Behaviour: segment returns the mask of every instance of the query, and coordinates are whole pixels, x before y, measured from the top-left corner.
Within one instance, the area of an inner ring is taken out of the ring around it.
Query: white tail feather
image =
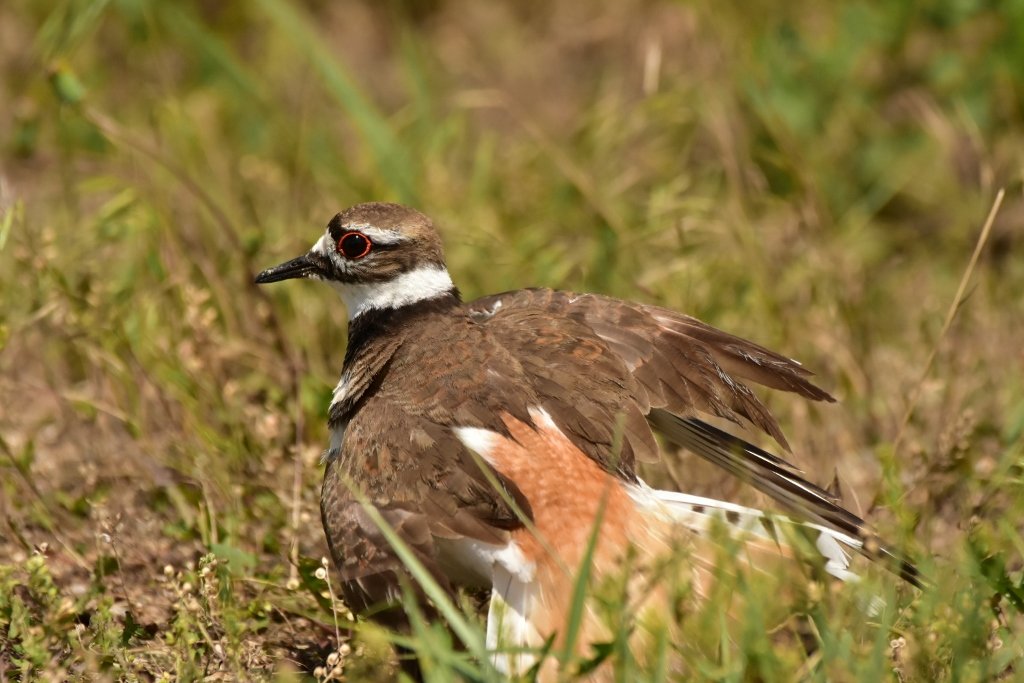
[[[811,530],[818,533],[815,540],[816,548],[826,560],[824,568],[831,575],[843,581],[856,581],[860,577],[849,569],[850,555],[844,548],[859,549],[863,545],[860,540],[816,523],[804,522],[780,515],[769,515],[762,511],[723,501],[683,493],[653,489],[642,483],[629,492],[639,504],[655,514],[681,525],[698,534],[706,534],[714,524],[719,524],[738,535],[744,534],[777,542],[786,542],[778,536],[778,526],[783,525]]]
[[[625,487],[643,517],[659,519],[670,527],[685,529],[699,536],[706,536],[719,527],[735,537],[768,542],[780,547],[793,546],[794,532],[803,532],[823,558],[825,571],[835,578],[849,582],[859,581],[859,576],[850,570],[850,550],[857,551],[863,546],[861,540],[817,523],[805,522],[782,515],[771,515],[759,510],[724,501],[677,492],[656,490],[642,483]],[[540,583],[532,573],[525,575],[507,562],[494,561],[492,592],[487,622],[486,648],[493,653],[493,662],[499,671],[512,677],[525,675],[537,662],[537,655],[529,650],[539,648],[551,633],[543,633],[537,622],[545,611],[544,599],[565,600],[567,595],[542,595]],[[874,598],[862,607],[869,616],[877,615],[885,605],[881,598]],[[639,533],[633,540],[643,546],[647,544]],[[658,540],[646,549],[654,553]],[[547,681],[551,672],[545,672],[539,678]]]
[[[544,640],[531,619],[535,604],[539,597],[536,582],[524,582],[521,576],[509,571],[498,563],[494,568],[492,592],[487,620],[486,647],[493,655],[493,663],[500,672],[511,677],[524,675],[536,662],[535,654],[525,650],[516,653],[516,649],[540,645]]]

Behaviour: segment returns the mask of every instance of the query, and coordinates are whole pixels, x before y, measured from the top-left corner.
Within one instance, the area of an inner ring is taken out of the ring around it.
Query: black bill
[[[258,274],[255,278],[256,284],[263,284],[298,278],[321,277],[325,274],[322,265],[311,254],[307,254],[267,269]]]

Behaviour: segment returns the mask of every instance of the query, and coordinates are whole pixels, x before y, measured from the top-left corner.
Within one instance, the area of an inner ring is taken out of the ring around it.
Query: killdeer
[[[445,589],[472,585],[492,589],[486,636],[500,668],[510,673],[523,672],[534,662],[528,653],[502,654],[502,648],[539,647],[564,626],[575,575],[586,557],[596,579],[618,567],[628,547],[653,555],[724,525],[742,533],[748,544],[770,553],[786,554],[786,535],[778,533],[779,518],[723,501],[650,488],[637,475],[637,463],[659,458],[655,431],[761,490],[804,521],[795,523],[810,533],[827,572],[843,580],[852,577],[847,550],[884,560],[910,583],[920,584],[915,566],[880,542],[863,521],[783,459],[708,423],[708,415],[760,429],[789,450],[777,421],[746,383],[794,393],[814,401],[834,401],[798,362],[672,310],[597,295],[538,289],[516,290],[464,303],[446,268],[441,240],[430,219],[416,210],[387,202],[354,205],[331,219],[323,235],[306,254],[258,274],[257,284],[302,277],[324,281],[340,294],[349,315],[349,334],[342,374],[328,411],[331,434],[321,501],[323,525],[348,605],[396,627],[402,624],[400,579],[407,571],[363,503],[373,506]],[[588,542],[596,532],[596,548],[588,555]]]

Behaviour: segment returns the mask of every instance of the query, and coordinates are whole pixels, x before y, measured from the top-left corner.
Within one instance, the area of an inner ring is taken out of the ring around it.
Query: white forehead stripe
[[[432,299],[452,291],[454,285],[446,269],[438,266],[427,266],[403,273],[391,280],[364,284],[344,283],[331,280],[329,284],[336,289],[346,305],[350,321],[367,311],[377,309],[391,309],[400,308],[420,301]]]
[[[311,251],[325,257],[329,257],[334,250],[334,243],[329,234],[330,233],[326,233],[312,246]]]

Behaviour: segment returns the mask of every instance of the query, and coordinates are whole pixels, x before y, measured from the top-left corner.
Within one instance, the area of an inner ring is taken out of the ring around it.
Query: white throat
[[[393,309],[440,296],[453,290],[454,285],[445,267],[431,266],[420,268],[404,273],[389,281],[366,284],[357,284],[329,281],[342,298],[347,308],[350,322],[366,311],[376,309]]]

